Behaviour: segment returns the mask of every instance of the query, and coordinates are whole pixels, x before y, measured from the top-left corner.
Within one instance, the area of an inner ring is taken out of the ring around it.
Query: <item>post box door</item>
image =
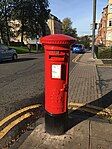
[[[50,112],[54,114],[57,114],[66,112],[67,105],[68,89],[68,76],[67,78],[68,70],[68,63],[66,62],[67,63],[63,62],[61,62],[55,63],[57,62],[54,62],[50,63],[50,68],[51,70],[49,80],[49,85],[47,82],[46,87],[46,96],[45,109]]]

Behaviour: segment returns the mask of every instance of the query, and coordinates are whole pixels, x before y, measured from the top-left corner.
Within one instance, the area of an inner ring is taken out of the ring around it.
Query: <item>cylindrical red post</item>
[[[45,128],[48,133],[52,134],[59,135],[64,133],[67,125],[67,117],[68,93],[68,89],[69,71],[69,67],[70,49],[70,45],[74,43],[75,39],[71,37],[65,35],[59,34],[56,34],[52,35],[46,36],[40,39],[41,43],[44,45],[45,51]]]

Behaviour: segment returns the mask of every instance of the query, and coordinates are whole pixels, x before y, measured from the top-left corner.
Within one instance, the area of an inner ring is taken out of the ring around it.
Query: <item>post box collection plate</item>
[[[52,67],[52,78],[55,79],[61,79],[61,65],[59,65],[55,64],[57,65],[53,64]]]

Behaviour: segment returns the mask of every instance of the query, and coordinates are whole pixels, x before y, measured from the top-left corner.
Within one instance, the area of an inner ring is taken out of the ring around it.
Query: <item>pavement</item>
[[[20,149],[74,149],[112,149],[112,117],[110,117],[110,119],[104,117],[100,117],[96,116],[96,114],[86,111],[81,111],[81,110],[77,108],[76,110],[71,110],[68,115],[68,129],[64,135],[56,136],[49,135],[45,130],[44,128],[45,122],[44,124],[44,119],[42,119],[42,123],[38,125],[26,139],[23,143],[19,148]],[[99,109],[103,109],[107,108],[111,110],[112,110],[112,80],[112,76],[109,74],[107,79],[107,75],[102,75],[104,71],[99,67],[98,66],[98,61],[94,60],[91,53],[86,53],[80,57],[77,63],[73,69],[70,74],[69,83],[69,102],[80,104],[84,107],[88,105],[98,107]],[[102,78],[103,80],[104,78],[103,83],[107,81],[107,85],[102,87]],[[108,82],[111,82],[109,84],[108,86]],[[108,70],[112,72],[111,70],[110,69]],[[105,72],[107,72],[106,69]]]

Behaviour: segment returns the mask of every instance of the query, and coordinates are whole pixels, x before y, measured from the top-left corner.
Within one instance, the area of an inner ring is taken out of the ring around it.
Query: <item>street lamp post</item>
[[[96,22],[96,1],[98,0],[93,0],[93,23],[92,36],[92,54],[94,59],[95,57],[94,53],[95,45],[95,36]]]
[[[39,35],[36,35],[36,50],[37,54],[39,50],[38,40],[39,38]]]

